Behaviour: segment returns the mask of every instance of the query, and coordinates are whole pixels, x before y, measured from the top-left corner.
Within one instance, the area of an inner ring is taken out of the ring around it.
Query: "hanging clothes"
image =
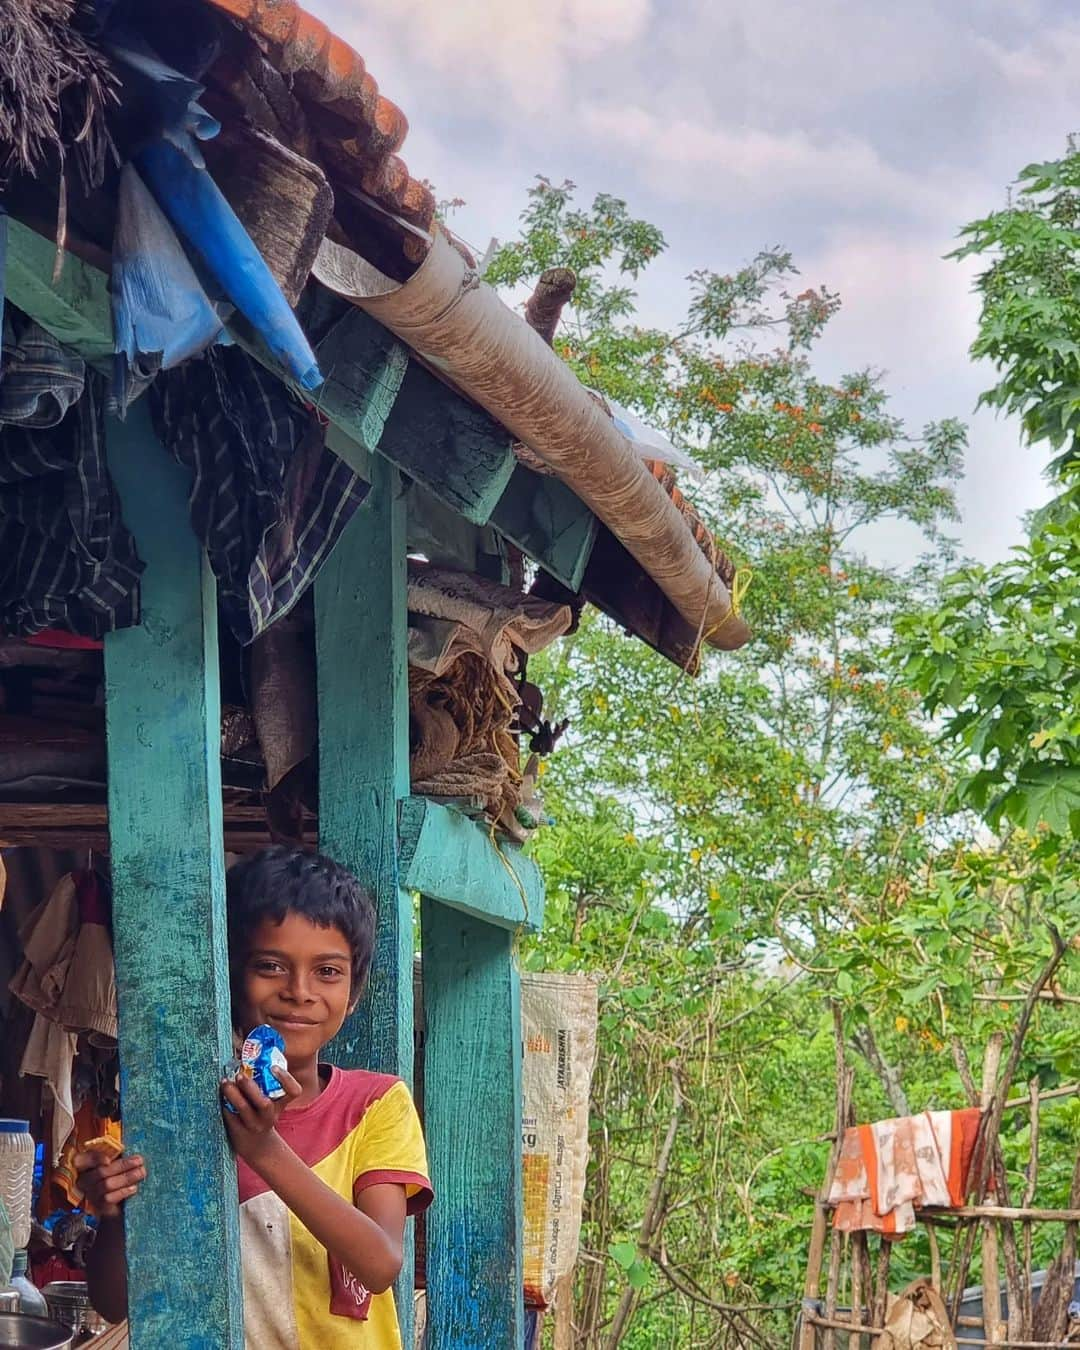
[[[170,453],[193,474],[189,503],[193,528],[206,547],[218,582],[221,613],[238,640],[245,646],[291,609],[313,581],[349,520],[368,492],[368,485],[327,447],[320,421],[290,395],[281,383],[238,348],[211,348],[202,356],[160,374],[149,392],[157,434]]]
[[[828,1199],[835,1209],[833,1226],[842,1231],[868,1230],[900,1236],[914,1228],[917,1208],[952,1208],[963,1204],[982,1113],[976,1107],[963,1110],[926,1112],[914,1117],[896,1118],[846,1129]]]
[[[5,313],[3,360],[0,375],[0,630],[11,635],[28,635],[54,628],[100,639],[107,632],[137,623],[140,563],[132,537],[123,525],[118,497],[108,471],[105,454],[103,377],[86,368],[81,358],[20,312],[8,306]]]
[[[107,885],[95,872],[86,870],[64,876],[47,899],[33,911],[20,932],[25,958],[9,985],[13,995],[37,1013],[20,1067],[20,1074],[44,1079],[53,1099],[50,1163],[57,1164],[71,1135],[80,1105],[88,1101],[98,1117],[118,1115],[116,1042],[117,1024],[115,973],[109,929],[109,901]]]
[[[50,1090],[52,1105],[50,1133],[50,1148],[46,1161],[55,1167],[75,1126],[75,1109],[73,1101],[73,1079],[78,1037],[39,1013],[35,1017],[20,1066],[20,1076],[42,1078]]]

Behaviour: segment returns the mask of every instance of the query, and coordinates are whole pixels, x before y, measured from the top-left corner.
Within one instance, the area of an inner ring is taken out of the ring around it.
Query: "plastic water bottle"
[[[26,1120],[0,1118],[0,1196],[3,1200],[12,1227],[12,1238],[16,1251],[28,1247],[31,1230],[31,1212],[35,1145]]]
[[[15,1254],[11,1285],[19,1294],[19,1311],[26,1315],[44,1317],[49,1317],[49,1310],[45,1297],[37,1287],[33,1284],[28,1275],[28,1256],[26,1250],[19,1250]]]

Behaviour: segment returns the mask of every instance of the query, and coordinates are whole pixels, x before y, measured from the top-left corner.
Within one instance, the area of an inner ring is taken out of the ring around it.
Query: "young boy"
[[[276,846],[234,866],[227,876],[227,895],[234,1026],[241,1037],[258,1024],[272,1025],[284,1037],[289,1070],[277,1072],[287,1096],[271,1102],[251,1079],[222,1083],[224,1122],[238,1159],[246,1345],[252,1350],[397,1350],[401,1343],[391,1287],[401,1269],[405,1217],[423,1210],[432,1199],[421,1127],[409,1092],[401,1080],[361,1070],[344,1071],[318,1062],[321,1049],[334,1038],[361,994],[372,956],[375,918],[371,902],[352,875],[327,858]],[[142,1158],[129,1156],[110,1163],[92,1152],[76,1158],[82,1188],[102,1223],[86,1269],[92,1300],[108,1320],[122,1321],[127,1304],[122,1207],[147,1176]]]

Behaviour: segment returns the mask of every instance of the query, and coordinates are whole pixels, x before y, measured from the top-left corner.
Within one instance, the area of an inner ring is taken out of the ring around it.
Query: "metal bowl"
[[[0,1313],[0,1350],[69,1350],[75,1343],[74,1334],[71,1329],[50,1320],[17,1313]]]

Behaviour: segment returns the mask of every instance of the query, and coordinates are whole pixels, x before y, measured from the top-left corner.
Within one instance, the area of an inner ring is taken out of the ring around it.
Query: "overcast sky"
[[[1073,92],[1080,61],[1080,15],[1064,0],[818,0],[397,0],[309,0],[309,5],[360,52],[384,93],[404,109],[411,127],[403,153],[413,174],[433,181],[440,197],[466,199],[451,224],[481,251],[491,237],[510,238],[534,175],[576,181],[584,197],[611,191],[666,233],[670,253],[641,283],[642,310],[650,320],[673,319],[683,310],[686,274],[700,266],[729,271],[767,245],[791,249],[805,281],[840,291],[844,306],[821,353],[828,367],[881,366],[897,411],[916,426],[949,414],[970,420],[971,442],[963,498],[962,547],[989,562],[1020,540],[1019,514],[1045,500],[1039,454],[1021,446],[1015,425],[972,409],[989,376],[966,359],[977,313],[969,270],[943,259],[961,224],[1004,203],[1005,187],[1025,163],[1059,155],[1068,132],[1078,128]]]

